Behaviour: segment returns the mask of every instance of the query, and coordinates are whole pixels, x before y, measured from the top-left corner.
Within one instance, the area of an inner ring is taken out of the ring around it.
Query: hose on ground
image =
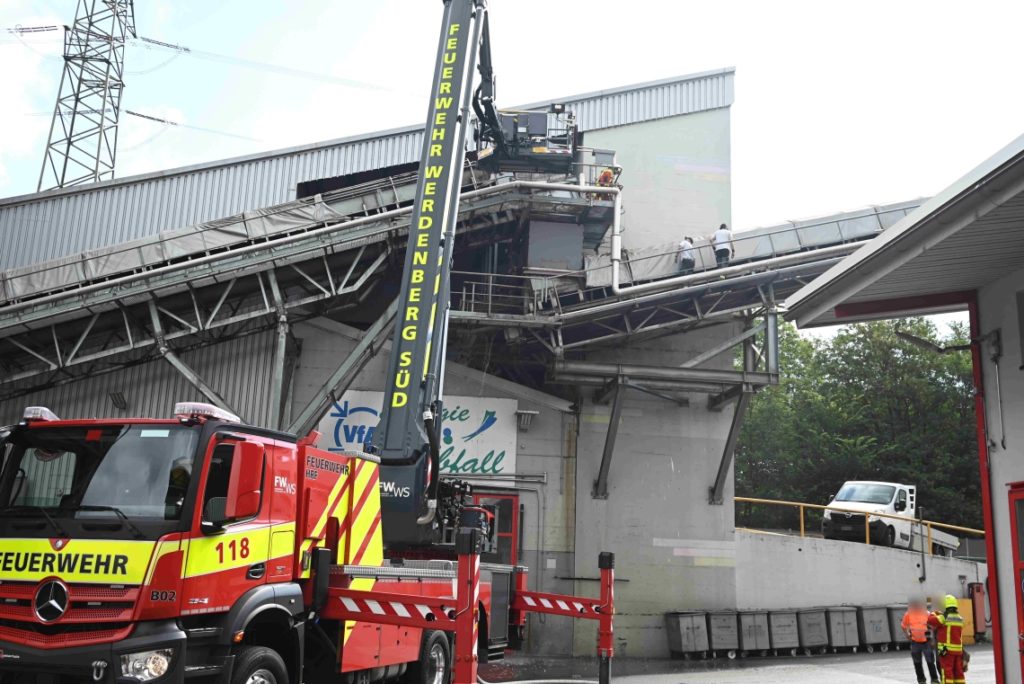
[[[479,684],[598,684],[597,680],[569,679],[547,679],[525,680],[512,680],[507,682],[495,683],[489,682],[478,676],[477,680]]]

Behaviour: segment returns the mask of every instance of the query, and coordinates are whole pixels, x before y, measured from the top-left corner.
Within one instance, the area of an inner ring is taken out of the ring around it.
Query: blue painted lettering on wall
[[[350,406],[348,400],[340,404],[336,401],[332,401],[333,407],[330,413],[330,418],[336,418],[333,432],[334,446],[328,447],[328,451],[341,451],[355,449],[361,449],[371,441],[379,419],[379,410],[366,406]]]
[[[470,451],[473,442],[497,424],[498,418],[494,410],[485,410],[482,418],[474,419],[472,409],[456,405],[443,409],[441,467],[441,473],[467,475],[493,475],[505,472],[506,451],[502,449],[491,449],[481,456],[481,449]],[[329,417],[334,420],[333,431],[333,445],[327,447],[331,451],[361,449],[372,440],[379,418],[379,410],[371,406],[359,405],[347,401],[333,401]],[[466,445],[457,447],[456,442]]]

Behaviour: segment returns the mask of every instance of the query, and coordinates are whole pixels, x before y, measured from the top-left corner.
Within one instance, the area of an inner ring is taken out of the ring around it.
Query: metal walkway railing
[[[608,255],[587,256],[587,267],[578,270],[551,272],[534,271],[527,275],[492,274],[479,272],[455,272],[463,280],[461,290],[454,293],[453,309],[467,313],[516,315],[528,314],[553,315],[585,309],[593,302],[610,300],[611,264]],[[758,271],[757,263],[783,256],[808,253],[807,263],[815,261],[815,250],[849,244],[851,252],[862,242],[874,237],[919,206],[916,201],[879,206],[818,219],[785,224],[735,233],[732,240],[735,253],[729,266],[749,265],[751,273]],[[622,282],[649,282],[682,274],[680,263],[681,250],[677,244],[664,244],[639,250],[628,250],[623,265],[625,276]],[[711,244],[697,240],[691,250],[695,258],[695,264],[688,274],[713,278],[718,268]]]
[[[282,238],[343,222],[371,218],[408,205],[414,199],[416,174],[410,172],[326,193],[158,234],[154,236],[38,263],[0,273],[0,307],[47,295],[74,290],[179,263],[229,252],[252,245],[266,245]],[[479,172],[471,165],[467,165],[464,188],[472,190],[493,185],[499,178]]]
[[[856,514],[864,517],[864,544],[871,544],[870,518],[888,519],[909,522],[915,527],[927,529],[924,535],[927,542],[927,551],[930,556],[933,552],[933,529],[940,529],[959,533],[985,537],[985,530],[927,520],[910,519],[906,517],[883,513],[867,513],[862,510],[851,509],[800,502],[736,496],[733,500],[737,503],[745,503],[794,509],[798,512],[799,520],[799,537],[807,537],[806,522],[806,511],[830,511]]]

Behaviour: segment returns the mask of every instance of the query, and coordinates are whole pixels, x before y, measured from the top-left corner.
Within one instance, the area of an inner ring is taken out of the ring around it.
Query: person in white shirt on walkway
[[[678,258],[679,264],[679,273],[685,275],[693,272],[695,265],[695,256],[693,238],[686,236],[679,244]]]
[[[731,233],[728,228],[727,224],[723,223],[710,239],[713,246],[718,267],[727,266],[734,253]]]

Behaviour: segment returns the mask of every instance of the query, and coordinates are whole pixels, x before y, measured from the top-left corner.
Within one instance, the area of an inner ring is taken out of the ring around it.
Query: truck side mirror
[[[895,502],[894,509],[895,511],[900,512],[905,511],[907,507],[907,502],[904,500],[899,500]]]
[[[313,574],[312,607],[318,611],[327,604],[330,575],[330,569],[332,561],[332,549],[320,547],[313,550],[312,570]]]
[[[834,494],[830,494],[828,498],[828,500],[830,503],[834,500],[835,496]]]
[[[238,520],[248,518],[257,514],[260,508],[264,461],[264,445],[254,442],[242,441],[234,445],[231,469],[223,515],[225,520]]]

